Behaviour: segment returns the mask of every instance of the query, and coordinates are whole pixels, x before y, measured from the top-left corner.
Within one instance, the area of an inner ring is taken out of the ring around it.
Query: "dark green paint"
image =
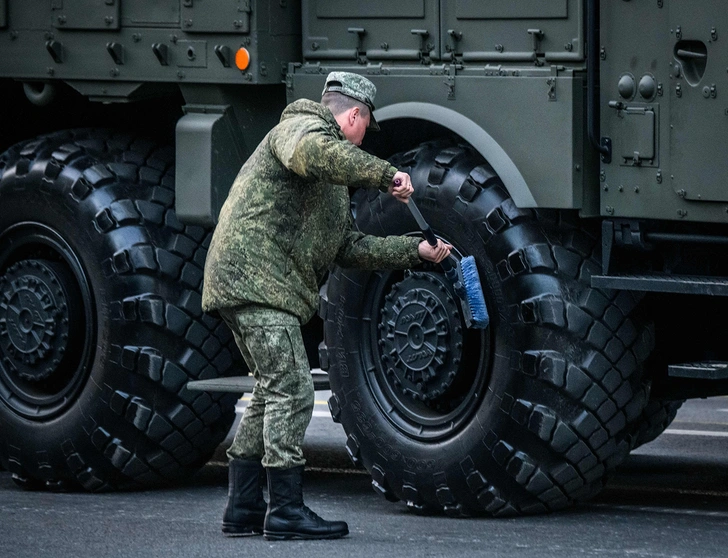
[[[728,221],[728,163],[722,152],[728,132],[728,48],[728,14],[720,0],[608,1],[601,2],[601,134],[613,140],[613,161],[601,165],[586,135],[586,37],[584,0],[525,0],[511,3],[492,0],[416,0],[359,2],[352,0],[162,0],[0,0],[0,76],[21,80],[62,80],[93,101],[117,102],[167,94],[179,87],[189,105],[209,106],[212,113],[228,112],[226,128],[239,127],[240,134],[213,132],[219,119],[208,116],[209,128],[183,150],[199,154],[206,179],[198,187],[181,179],[181,212],[194,222],[215,222],[217,203],[227,192],[230,169],[249,154],[277,121],[287,99],[318,98],[326,74],[333,69],[363,73],[379,86],[381,117],[392,125],[405,117],[436,123],[468,140],[497,168],[515,201],[522,206],[579,208],[583,215],[716,222]],[[251,52],[251,67],[243,73],[234,67],[234,52],[243,45]],[[167,64],[162,66],[152,51],[152,43],[166,46]],[[216,148],[240,154],[215,164]],[[707,56],[702,64],[684,53],[692,49]],[[59,63],[48,52],[47,42],[53,40]],[[219,164],[227,168],[216,179],[211,169]],[[647,78],[649,96],[643,97],[639,85]],[[272,89],[252,93],[264,84]],[[179,126],[185,132],[190,118]],[[610,109],[609,101],[623,103]]]

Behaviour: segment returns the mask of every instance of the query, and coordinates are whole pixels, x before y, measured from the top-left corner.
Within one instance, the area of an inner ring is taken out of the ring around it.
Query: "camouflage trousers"
[[[305,432],[311,420],[314,403],[314,388],[309,365],[302,338],[298,319],[291,314],[258,306],[239,309],[223,309],[219,311],[224,320],[231,329],[241,353],[257,382],[232,444],[227,452],[228,458],[262,459],[263,467],[276,468],[288,468],[304,464],[302,446]]]

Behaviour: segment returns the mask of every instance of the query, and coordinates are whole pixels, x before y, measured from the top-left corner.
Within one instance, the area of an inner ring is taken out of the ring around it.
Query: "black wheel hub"
[[[393,285],[390,292],[386,297],[379,326],[379,343],[388,381],[399,392],[417,401],[435,401],[446,393],[456,378],[463,348],[462,329],[459,311],[453,296],[444,284],[432,274],[415,272],[407,274],[403,280]]]
[[[63,270],[53,263],[36,260],[26,260],[13,264],[0,279],[0,357],[8,370],[13,370],[21,379],[36,382],[49,378],[59,364],[67,348],[69,324],[69,300],[61,285]]]
[[[73,248],[58,232],[44,224],[28,221],[13,225],[0,233],[0,402],[28,420],[43,421],[55,417],[71,406],[84,387],[92,366],[95,343],[95,322],[92,296],[87,274]]]

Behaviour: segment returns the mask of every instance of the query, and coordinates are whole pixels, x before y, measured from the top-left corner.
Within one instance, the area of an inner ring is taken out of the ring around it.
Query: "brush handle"
[[[407,204],[410,211],[422,232],[427,242],[433,247],[437,246],[438,240],[431,228],[422,215],[412,197],[410,197]],[[449,257],[448,257],[439,263],[449,278],[452,273],[452,278],[457,279],[456,271]],[[394,186],[398,186],[402,183],[398,178],[394,182]]]
[[[410,211],[426,239],[429,244],[434,247],[437,246],[437,239],[431,228],[422,215],[417,206],[412,198],[410,198],[407,205]]]
[[[428,223],[426,221],[419,210],[412,197],[410,197],[407,204],[410,211],[429,244],[434,247],[437,245],[437,239]],[[399,186],[402,184],[400,178],[393,181],[395,186]]]
[[[427,242],[433,247],[437,246],[438,240],[431,228],[422,215],[417,206],[412,198],[410,198],[407,205],[421,230]],[[449,256],[440,262],[440,264],[444,271],[449,277],[455,270]]]

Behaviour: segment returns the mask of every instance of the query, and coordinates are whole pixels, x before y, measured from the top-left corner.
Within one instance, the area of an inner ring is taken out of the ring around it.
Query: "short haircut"
[[[332,113],[336,116],[352,108],[359,107],[362,117],[367,117],[370,113],[370,109],[366,104],[344,94],[337,92],[327,92],[322,97],[321,104],[330,109]]]

